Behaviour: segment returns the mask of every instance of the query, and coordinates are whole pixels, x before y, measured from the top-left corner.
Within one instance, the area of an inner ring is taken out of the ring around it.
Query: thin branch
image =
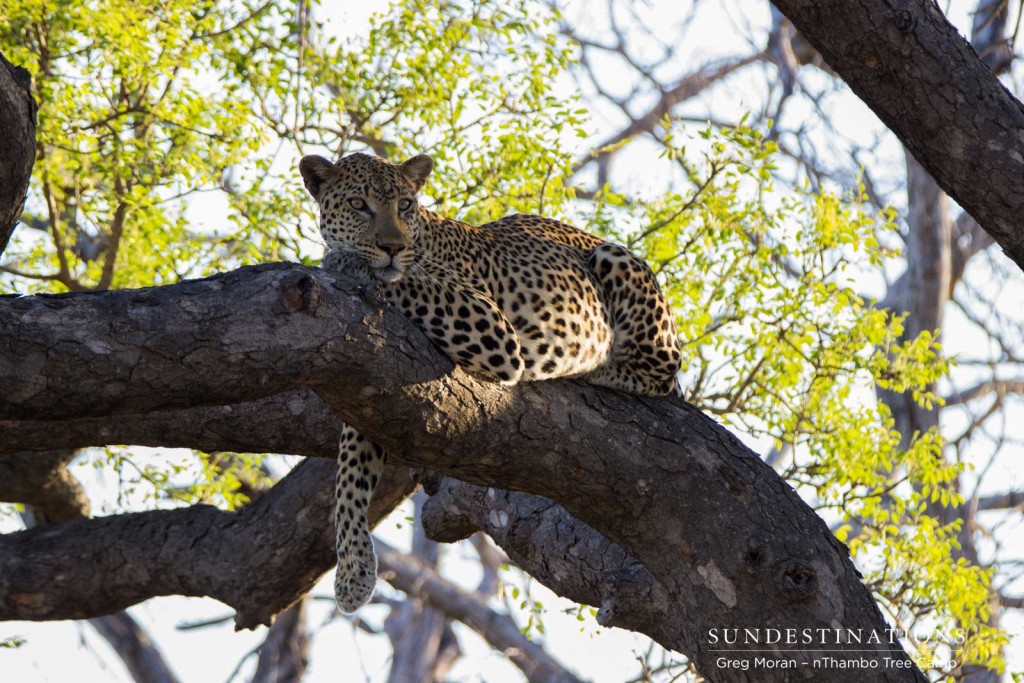
[[[576,175],[589,164],[610,153],[623,143],[642,133],[652,133],[660,127],[665,119],[678,104],[692,98],[707,88],[739,70],[764,58],[763,52],[704,66],[681,79],[676,85],[664,91],[657,102],[645,113],[637,117],[629,116],[630,121],[623,129],[598,144],[592,152],[573,165],[572,174]]]
[[[126,667],[136,683],[177,683],[178,679],[172,671],[160,651],[144,629],[126,612],[122,611],[111,615],[89,619],[88,623],[110,644]]]
[[[393,586],[423,601],[447,615],[470,626],[522,671],[530,682],[559,683],[578,683],[579,679],[567,670],[539,646],[525,637],[510,616],[495,612],[480,595],[459,588],[439,575],[429,564],[413,556],[401,553],[377,540],[382,573]]]
[[[1024,509],[1024,491],[1014,491],[1006,493],[979,497],[977,500],[977,510],[982,511],[991,510]]]
[[[1017,394],[1024,393],[1024,380],[1012,380],[990,379],[978,383],[968,388],[954,392],[943,398],[947,406],[960,405],[995,393],[1000,399],[1011,393]]]

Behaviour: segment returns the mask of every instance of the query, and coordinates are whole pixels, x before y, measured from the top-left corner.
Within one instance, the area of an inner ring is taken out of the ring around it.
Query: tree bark
[[[9,62],[0,53],[0,128],[4,142],[0,146],[0,255],[4,251],[22,212],[30,180],[35,154],[36,105],[31,93],[31,78],[28,71]]]
[[[194,448],[206,452],[224,451],[248,453],[268,452],[334,458],[337,454],[338,436],[344,423],[311,389],[304,388],[249,402],[218,406],[205,406],[176,410],[163,410],[142,414],[132,414],[50,421],[44,420],[0,420],[0,456],[27,451],[40,451],[50,448],[70,449],[113,444],[129,444],[142,446]],[[0,477],[4,474],[5,460],[0,457]],[[0,484],[0,496],[6,486]]]
[[[34,523],[66,521],[89,515],[90,506],[89,501],[80,483],[67,469],[67,464],[75,455],[75,448],[38,452],[18,452],[0,456],[0,501],[20,503],[35,506]]]
[[[333,487],[335,464],[325,460],[307,460],[257,501],[237,512],[225,512],[204,504],[183,509],[127,514],[43,525],[21,532],[0,536],[0,620],[40,620],[79,619],[109,614],[152,597],[163,595],[211,596],[234,608],[237,629],[271,624],[271,619],[311,588],[318,578],[334,564]],[[374,525],[410,493],[414,487],[403,467],[388,467],[369,513]]]
[[[940,184],[996,240],[1015,263],[1024,270],[1024,230],[1021,226],[1024,200],[1024,107],[999,81],[967,41],[947,20],[936,3],[906,0],[859,0],[855,2],[820,2],[816,0],[772,0],[835,71],[903,143]]]
[[[80,483],[68,472],[67,465],[76,451],[64,450],[44,453],[21,453],[0,458],[0,500],[27,503],[20,516],[28,529],[37,525],[88,517],[90,506]],[[126,610],[89,619],[89,623],[114,651],[136,683],[179,683],[160,650],[145,631]]]
[[[424,511],[423,524],[428,537],[443,542],[454,542],[468,537],[479,530],[488,534],[513,562],[556,593],[576,602],[599,607],[597,621],[602,625],[643,632],[658,642],[672,642],[680,625],[674,614],[673,598],[665,587],[637,559],[584,523],[572,517],[563,507],[544,497],[469,484],[445,477],[432,493]]]
[[[136,683],[178,683],[178,679],[171,670],[158,649],[144,629],[125,611],[107,616],[89,619],[89,624],[99,632],[115,651]]]
[[[630,397],[571,380],[506,387],[479,383],[456,369],[402,315],[376,307],[370,294],[324,270],[274,263],[168,287],[141,290],[0,299],[0,385],[16,388],[0,397],[0,419],[59,420],[251,401],[310,386],[344,419],[391,451],[395,460],[475,484],[520,490],[550,498],[641,562],[666,591],[670,605],[650,605],[651,619],[671,616],[672,628],[658,642],[688,655],[711,681],[746,680],[744,672],[718,668],[709,630],[731,627],[886,630],[886,626],[843,547],[793,489],[730,433],[680,400]],[[161,557],[174,561],[176,576],[163,578],[162,591],[214,596],[240,606],[239,625],[261,623],[282,607],[270,597],[285,557],[321,552],[329,522],[296,517],[271,494],[237,515],[202,509],[190,530],[167,538]],[[0,557],[23,565],[55,551],[55,534],[75,548],[45,559],[58,565],[94,551],[103,538],[131,538],[133,515],[108,520],[87,534],[50,529],[47,542],[26,532],[3,539]],[[287,551],[260,543],[261,522],[289,526],[295,539]],[[253,567],[251,553],[264,553],[266,571],[255,591],[239,592],[238,568]],[[805,668],[807,680],[864,681],[864,672]],[[138,585],[154,579],[127,572],[117,600],[122,606],[140,598]],[[876,680],[924,680],[917,670],[889,668],[872,674]],[[906,653],[886,639],[873,647],[877,656],[906,661]],[[786,657],[810,663],[816,654],[810,647],[785,651]],[[47,601],[36,618],[49,618],[63,601]],[[759,680],[787,680],[789,672],[768,669]],[[6,589],[8,616],[24,596]],[[214,554],[207,567],[193,560],[198,553]],[[11,568],[0,566],[0,577],[11,576]],[[168,511],[168,520],[191,511]],[[54,590],[37,580],[38,592]]]

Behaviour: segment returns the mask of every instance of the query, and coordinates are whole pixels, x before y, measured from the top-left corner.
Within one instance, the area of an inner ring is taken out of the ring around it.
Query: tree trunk
[[[1020,227],[1024,208],[1024,107],[999,81],[971,46],[947,20],[936,2],[913,2],[905,0],[859,0],[855,2],[821,2],[817,0],[773,0],[775,4],[853,90],[897,136],[946,191],[991,234],[1015,263],[1024,270],[1024,228]]]
[[[31,93],[31,78],[28,71],[9,62],[0,53],[0,129],[4,141],[0,146],[0,255],[4,251],[22,212],[31,176],[35,153],[36,105]]]

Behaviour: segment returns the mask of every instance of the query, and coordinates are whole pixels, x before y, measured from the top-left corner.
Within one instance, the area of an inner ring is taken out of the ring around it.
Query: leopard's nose
[[[400,243],[378,243],[377,246],[391,256],[397,256],[401,252],[407,249],[407,245]]]

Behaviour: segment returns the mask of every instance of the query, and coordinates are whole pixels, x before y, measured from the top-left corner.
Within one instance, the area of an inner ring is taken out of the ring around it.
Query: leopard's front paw
[[[322,258],[321,268],[347,276],[363,284],[372,282],[373,278],[364,259],[352,254],[343,251],[331,250]]]

